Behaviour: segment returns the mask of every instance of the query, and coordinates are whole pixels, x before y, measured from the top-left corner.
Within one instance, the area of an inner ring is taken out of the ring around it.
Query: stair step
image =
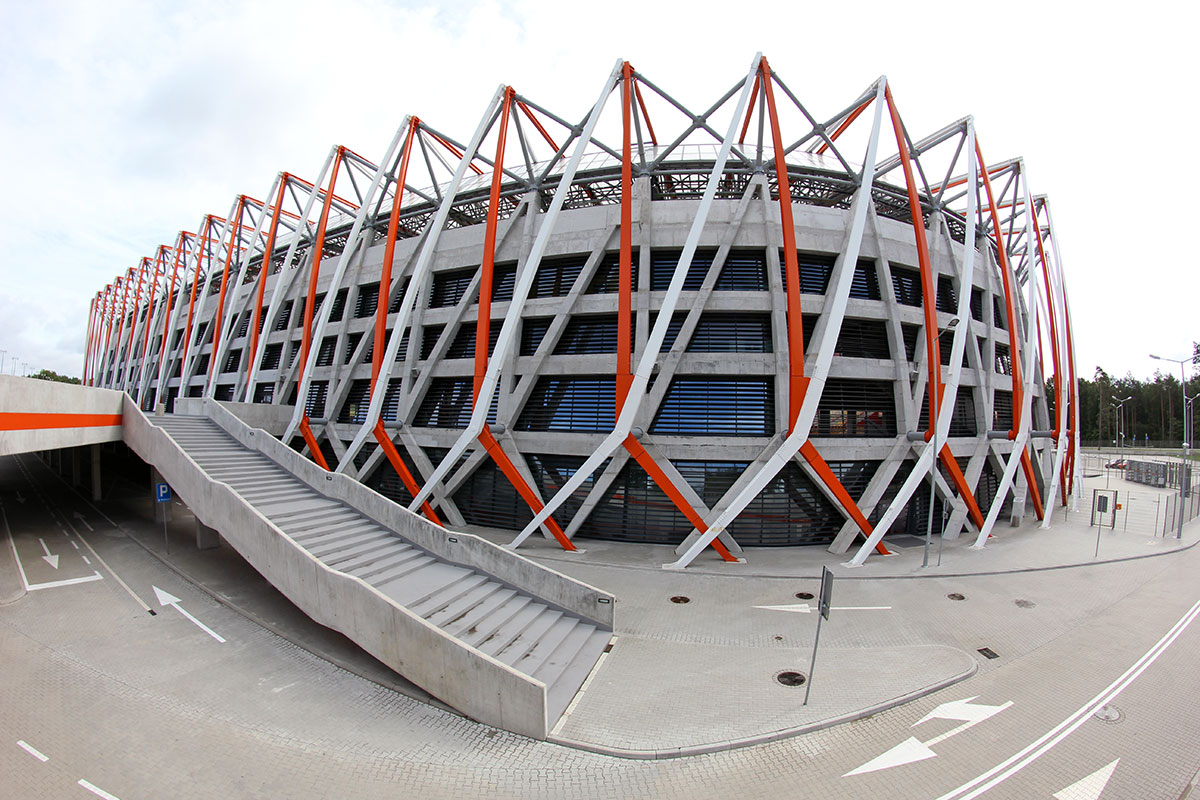
[[[391,540],[391,535],[380,529],[362,531],[336,536],[317,542],[304,545],[305,549],[315,556],[331,565],[338,560],[343,560],[366,551],[387,545]]]
[[[551,640],[546,637],[524,656],[520,664],[519,669],[551,686],[568,666],[591,636],[596,630],[596,626],[573,617],[568,617],[572,624],[567,633],[550,648]]]
[[[415,548],[410,558],[406,558],[402,562],[383,568],[364,573],[359,575],[363,580],[381,591],[383,586],[393,581],[401,580],[409,574],[435,562],[434,558]]]
[[[402,578],[376,584],[379,589],[401,605],[408,607],[424,599],[445,586],[470,572],[467,568],[457,566],[438,561],[433,561],[420,569],[407,574]]]
[[[526,634],[516,639],[507,647],[496,654],[496,658],[522,672],[531,675],[553,652],[580,622],[577,618],[559,612],[559,617],[539,635],[533,636],[533,625]]]
[[[412,604],[408,607],[412,612],[424,618],[456,601],[460,600],[471,595],[473,591],[484,588],[490,582],[488,576],[476,572],[472,572],[467,574],[421,601]]]
[[[396,564],[410,557],[410,554],[420,555],[421,551],[399,539],[395,539],[391,547],[386,553],[361,555],[339,565],[338,570],[362,578],[364,572],[377,571]]]
[[[540,674],[533,676],[547,684],[547,719],[556,720],[563,714],[583,684],[612,639],[611,632],[586,625],[580,627],[593,629],[568,663],[547,682]],[[543,674],[550,675],[543,667]]]
[[[371,541],[364,541],[348,548],[327,553],[318,557],[329,566],[342,571],[342,564],[361,556],[373,556],[382,557],[391,549],[394,540],[389,536],[384,536]]]
[[[338,507],[312,512],[278,513],[272,516],[272,521],[288,530],[298,532],[326,525],[336,524],[341,521],[354,520],[363,516],[340,503]]]
[[[523,612],[495,631],[489,639],[481,643],[477,649],[500,659],[499,653],[515,645],[520,647],[522,642],[534,642],[562,616],[562,612],[549,608],[541,602],[533,601],[530,606],[537,612],[532,614]]]
[[[444,605],[424,615],[426,620],[449,633],[452,626],[460,630],[465,630],[470,627],[472,621],[466,618],[481,618],[517,593],[514,590],[495,580],[488,581],[452,602]]]
[[[276,514],[291,514],[335,507],[342,505],[336,501],[327,499],[317,494],[311,499],[292,502],[271,502],[256,504],[256,508],[266,516],[272,517]]]
[[[465,643],[477,649],[497,634],[503,635],[501,630],[505,625],[523,626],[540,612],[541,604],[537,603],[528,595],[517,593],[517,594],[480,618],[472,622],[470,626],[456,634]]]
[[[343,537],[381,529],[378,525],[366,519],[359,517],[309,529],[299,532],[289,534],[295,540],[305,545],[318,545],[324,542],[336,540]]]

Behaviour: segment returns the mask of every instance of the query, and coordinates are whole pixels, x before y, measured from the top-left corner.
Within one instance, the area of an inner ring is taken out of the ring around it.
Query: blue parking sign
[[[157,483],[155,488],[156,490],[156,501],[160,503],[169,502],[171,499],[171,491],[169,485],[165,483]]]

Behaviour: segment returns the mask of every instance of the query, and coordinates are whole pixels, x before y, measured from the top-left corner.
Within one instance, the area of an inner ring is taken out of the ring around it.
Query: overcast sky
[[[1193,162],[1197,10],[1190,4],[887,2],[688,3],[414,2],[291,0],[284,2],[5,1],[0,38],[0,133],[4,186],[0,198],[0,350],[8,373],[14,356],[32,367],[80,375],[88,302],[104,285],[211,212],[224,216],[238,192],[262,198],[281,169],[313,179],[332,144],[343,144],[377,161],[406,112],[465,141],[501,82],[572,120],[585,114],[617,58],[628,58],[641,73],[692,108],[707,106],[741,77],[758,49],[816,117],[832,115],[885,73],[913,139],[972,113],[988,161],[1024,156],[1032,190],[1050,197],[1066,272],[1082,377],[1100,365],[1111,373],[1148,377],[1159,365],[1147,353],[1183,358],[1200,335]]]

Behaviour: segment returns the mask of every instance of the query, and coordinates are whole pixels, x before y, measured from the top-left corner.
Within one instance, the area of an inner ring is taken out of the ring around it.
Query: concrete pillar
[[[81,477],[80,458],[81,460],[80,448],[74,447],[70,449],[70,478],[72,487],[78,487],[81,482]]]
[[[101,500],[101,444],[91,444],[91,499],[96,502]]]
[[[214,549],[220,547],[220,537],[218,531],[204,524],[199,519],[195,519],[196,546],[198,550]]]
[[[156,496],[156,486],[161,483],[166,483],[165,479],[158,470],[151,467],[150,488],[151,500],[154,506],[153,517],[156,522],[170,521],[172,518],[172,502],[158,502]]]

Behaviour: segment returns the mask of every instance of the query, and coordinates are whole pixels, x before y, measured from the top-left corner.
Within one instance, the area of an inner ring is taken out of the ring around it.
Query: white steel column
[[[468,426],[437,466],[409,507],[414,512],[422,505],[454,466],[458,458],[476,439],[485,424],[492,397],[497,387],[503,360],[514,338],[521,311],[526,301],[543,254],[587,146],[590,141],[604,105],[619,79],[624,60],[618,59],[589,115],[584,127],[580,133],[574,150],[561,175],[550,205],[515,285],[512,299],[486,372],[478,394],[474,399],[474,405]],[[550,513],[544,509],[539,522],[530,530],[535,530]],[[372,425],[375,415],[373,411],[368,417],[367,423]],[[366,427],[358,436],[364,437]],[[376,399],[373,394],[372,409]]]

